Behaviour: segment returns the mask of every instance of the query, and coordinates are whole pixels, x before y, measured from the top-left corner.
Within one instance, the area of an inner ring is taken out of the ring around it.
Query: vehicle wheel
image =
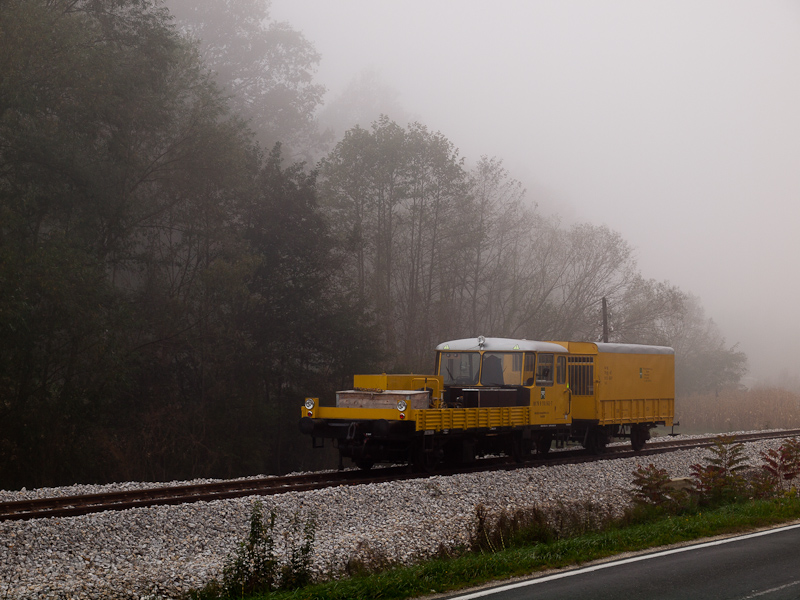
[[[441,450],[436,448],[426,451],[421,444],[415,449],[413,460],[412,471],[420,473],[428,473],[434,471],[439,463],[441,458]]]
[[[643,425],[632,425],[630,435],[632,449],[637,452],[642,450],[650,437],[648,428]]]
[[[553,439],[553,435],[548,433],[549,434],[542,434],[536,438],[536,450],[537,454],[544,455],[550,451]]]
[[[532,439],[524,439],[519,435],[513,435],[506,441],[506,454],[512,458],[517,463],[523,463],[529,456],[532,449]]]
[[[594,428],[589,430],[586,443],[586,448],[590,453],[595,455],[604,453],[606,448],[607,440],[605,432],[599,428]]]
[[[354,461],[356,466],[360,469],[365,471],[370,469],[374,466],[374,461],[365,459],[359,459]]]
[[[533,451],[534,445],[534,441],[532,438],[522,439],[522,450],[523,460],[528,460]]]

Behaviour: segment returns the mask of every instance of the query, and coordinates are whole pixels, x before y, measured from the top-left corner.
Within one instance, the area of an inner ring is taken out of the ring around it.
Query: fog
[[[317,80],[328,87],[328,102],[366,69],[374,69],[385,83],[399,91],[399,103],[411,115],[447,136],[471,163],[483,155],[501,157],[512,175],[525,184],[530,198],[546,211],[561,214],[565,220],[604,224],[621,233],[635,249],[643,276],[668,281],[701,298],[707,314],[718,323],[728,342],[748,354],[751,379],[797,378],[800,362],[794,348],[800,337],[800,5],[795,1],[581,1],[347,0],[273,0],[272,16],[303,32],[322,55]]]

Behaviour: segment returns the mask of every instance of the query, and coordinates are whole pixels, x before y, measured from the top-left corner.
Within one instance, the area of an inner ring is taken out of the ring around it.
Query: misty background
[[[699,297],[729,343],[748,355],[750,372],[744,383],[797,382],[800,359],[793,346],[800,337],[800,88],[800,4],[792,1],[684,1],[654,2],[466,1],[272,0],[271,16],[301,32],[322,56],[315,80],[327,87],[321,115],[361,82],[381,100],[352,113],[364,128],[383,111],[395,120],[416,119],[447,136],[473,164],[481,155],[496,156],[527,189],[527,199],[569,221],[608,225],[634,246],[643,276],[667,281]]]
[[[790,3],[612,3],[324,2],[276,0],[10,0],[0,3],[0,487],[41,486],[83,481],[166,480],[287,472],[332,465],[332,453],[316,453],[295,427],[303,399],[312,394],[327,403],[360,372],[430,372],[433,346],[444,340],[483,335],[563,340],[600,340],[602,297],[610,301],[611,341],[669,345],[676,350],[676,416],[686,431],[720,432],[800,424],[798,362],[791,343],[797,338],[798,106],[798,8]]]

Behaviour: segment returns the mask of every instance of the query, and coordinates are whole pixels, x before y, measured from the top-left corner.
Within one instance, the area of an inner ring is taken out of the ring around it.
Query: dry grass
[[[715,394],[695,395],[676,398],[676,421],[680,421],[680,431],[684,433],[724,433],[736,431],[758,430],[800,427],[800,394],[781,388],[757,388],[748,390],[725,390]]]

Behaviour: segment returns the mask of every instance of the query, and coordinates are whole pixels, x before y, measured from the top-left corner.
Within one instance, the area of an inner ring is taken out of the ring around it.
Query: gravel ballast
[[[314,517],[317,525],[313,567],[316,573],[340,573],[349,559],[363,552],[378,553],[391,561],[408,562],[467,542],[476,507],[481,504],[493,511],[556,504],[591,503],[606,510],[622,510],[629,502],[632,474],[638,465],[653,464],[668,471],[671,477],[689,477],[691,464],[704,462],[710,451],[698,449],[654,456],[476,474],[441,476],[402,482],[339,487],[303,492],[107,512],[75,517],[0,522],[0,599],[177,597],[191,589],[199,589],[221,574],[225,562],[249,532],[249,520],[255,502],[261,500],[265,513],[275,509],[278,516],[276,529],[278,549],[291,537],[290,520],[295,516],[301,524]],[[154,485],[129,483],[116,486],[79,486],[10,492],[0,490],[0,501],[47,496],[93,493]],[[746,443],[746,456],[753,467],[761,464],[760,452],[780,445],[780,440]]]

